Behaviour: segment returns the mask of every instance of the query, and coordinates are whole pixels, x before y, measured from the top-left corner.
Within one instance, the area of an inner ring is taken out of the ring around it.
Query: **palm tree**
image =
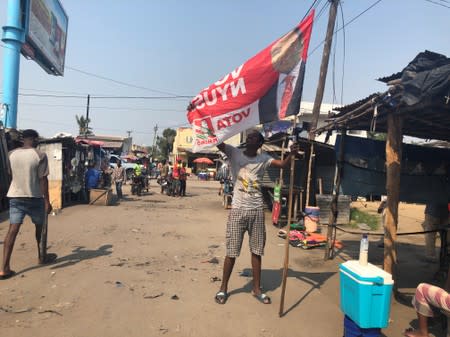
[[[89,127],[90,119],[85,117],[81,115],[81,116],[76,115],[76,119],[79,129],[79,135],[84,136],[93,134],[92,130],[93,129]]]

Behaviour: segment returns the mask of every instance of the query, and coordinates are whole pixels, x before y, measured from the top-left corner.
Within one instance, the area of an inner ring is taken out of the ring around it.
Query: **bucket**
[[[320,208],[318,207],[310,206],[306,206],[305,209],[305,216],[304,220],[305,226],[307,232],[313,232],[317,231],[317,227],[320,219],[319,216],[320,212]]]
[[[361,328],[353,321],[347,316],[345,316],[344,321],[344,337],[379,337],[381,334],[381,329],[379,328]]]

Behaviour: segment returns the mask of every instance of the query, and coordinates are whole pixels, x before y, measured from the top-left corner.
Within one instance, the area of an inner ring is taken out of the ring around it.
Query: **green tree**
[[[81,115],[81,116],[76,115],[76,119],[79,129],[79,134],[80,136],[91,135],[93,134],[92,129],[93,128],[89,127],[89,123],[92,121],[88,118],[85,118],[85,117]]]
[[[158,137],[157,142],[157,149],[158,147],[159,156],[163,158],[168,159],[169,154],[173,151],[173,144],[176,134],[176,130],[170,128],[166,128],[162,133],[162,137]]]

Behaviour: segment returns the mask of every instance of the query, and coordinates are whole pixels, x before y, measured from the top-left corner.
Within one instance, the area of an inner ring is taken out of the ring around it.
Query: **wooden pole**
[[[344,150],[345,146],[346,130],[343,130],[340,144],[339,149],[339,153],[336,165],[336,169],[334,182],[333,193],[332,199],[327,230],[327,242],[325,252],[324,260],[327,260],[333,258],[334,252],[334,237],[333,233],[337,219],[338,213],[338,201],[342,171],[343,167],[345,151]]]
[[[311,141],[310,154],[308,166],[307,180],[306,197],[306,201],[305,205],[308,206],[309,206],[310,187],[311,181],[311,177],[312,165],[314,154],[314,146],[312,142]]]
[[[84,137],[87,137],[89,129],[89,117],[90,101],[90,95],[88,94],[87,98],[86,113],[86,117],[85,132]]]
[[[44,215],[44,222],[42,226],[41,235],[39,245],[39,263],[44,264],[46,260],[47,252],[47,247],[48,227],[48,215],[46,211],[47,210],[44,210],[45,214]]]
[[[403,135],[402,131],[403,121],[401,117],[390,112],[387,117],[388,127],[386,146],[386,181],[387,199],[385,223],[384,250],[384,270],[392,275],[395,280],[397,261],[396,245],[398,221],[398,207],[400,191],[401,162],[402,156],[402,141]]]
[[[290,225],[292,213],[292,209],[293,189],[294,182],[295,160],[295,156],[291,156],[290,163],[290,178],[289,187],[288,210],[288,220],[286,233],[285,248],[285,254],[283,270],[282,283],[281,295],[279,313],[280,318],[283,314],[284,308],[284,302],[287,279],[287,276],[289,264],[289,243]]]
[[[283,313],[284,309],[285,289],[286,291],[287,276],[289,264],[289,243],[290,227],[292,215],[293,191],[294,186],[295,168],[295,155],[291,155],[290,162],[290,176],[289,185],[288,208],[288,214],[286,234],[285,247],[285,253],[283,269],[281,294],[279,312],[279,316],[281,317]],[[295,118],[293,125],[294,131],[296,127],[297,118]]]
[[[317,129],[318,121],[320,113],[320,109],[322,102],[327,73],[330,53],[334,31],[336,17],[339,0],[329,0],[331,3],[329,13],[329,17],[326,36],[323,52],[318,85],[315,98],[312,114],[311,128],[309,138],[313,141],[315,138],[315,130]]]

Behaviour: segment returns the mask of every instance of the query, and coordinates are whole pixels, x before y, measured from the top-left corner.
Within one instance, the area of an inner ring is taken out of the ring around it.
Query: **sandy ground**
[[[324,249],[305,250],[290,247],[290,264],[283,317],[279,317],[284,241],[276,236],[278,229],[269,224],[271,214],[267,213],[268,240],[263,261],[262,281],[264,289],[273,299],[272,305],[263,305],[250,295],[251,276],[249,246],[245,241],[241,256],[237,261],[229,284],[230,298],[225,305],[217,305],[213,299],[220,283],[212,278],[221,278],[224,249],[225,224],[228,211],[223,209],[220,198],[217,194],[219,183],[190,180],[188,184],[188,197],[174,198],[161,195],[154,181],[149,193],[141,197],[129,197],[113,207],[81,205],[65,208],[59,215],[49,217],[49,251],[59,254],[55,264],[44,266],[36,266],[37,254],[33,235],[34,227],[27,219],[21,229],[12,258],[12,267],[19,274],[10,279],[0,281],[0,336],[42,337],[137,336],[297,336],[322,337],[343,336],[343,315],[339,308],[339,264],[358,255],[359,235],[339,233],[338,238],[345,244],[334,260],[323,262]],[[410,297],[419,281],[431,281],[438,266],[419,261],[423,251],[423,236],[401,237],[399,245],[400,276],[398,284],[401,292]],[[393,301],[390,327],[383,330],[384,336],[400,336],[403,329],[416,322],[414,310],[408,305]],[[419,230],[423,214],[423,205],[402,205],[400,209],[400,231]],[[378,238],[373,238],[370,246],[369,261],[381,265],[383,251],[375,245]],[[0,244],[8,227],[8,214],[3,212],[0,216]],[[356,206],[375,212],[377,204],[356,202]],[[438,324],[434,336],[443,336]]]

